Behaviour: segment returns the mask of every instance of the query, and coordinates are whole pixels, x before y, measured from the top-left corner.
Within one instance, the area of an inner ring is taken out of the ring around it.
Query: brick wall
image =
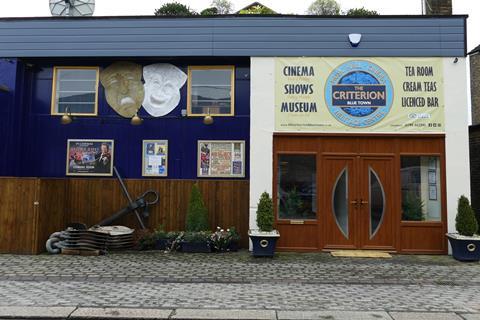
[[[427,3],[425,3],[426,15],[452,15],[452,0],[423,0]]]
[[[469,129],[470,157],[471,193],[471,202],[477,216],[477,219],[480,223],[480,52],[477,52],[470,55],[470,71],[472,118],[472,125]]]
[[[477,219],[480,223],[480,124],[475,126],[470,126],[469,130],[470,154],[470,164],[471,186],[471,202],[472,206],[475,211],[477,216]]]
[[[478,52],[470,55],[470,72],[471,94],[472,116],[472,125],[480,124],[480,52]]]

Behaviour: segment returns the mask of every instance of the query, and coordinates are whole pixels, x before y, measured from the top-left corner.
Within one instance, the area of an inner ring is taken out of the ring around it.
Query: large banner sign
[[[276,58],[275,82],[275,131],[343,132],[347,131],[358,132],[444,132],[443,68],[441,58]]]

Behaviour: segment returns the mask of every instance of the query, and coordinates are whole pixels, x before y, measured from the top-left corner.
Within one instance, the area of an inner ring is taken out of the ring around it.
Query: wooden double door
[[[394,175],[394,157],[359,155],[354,156],[334,155],[325,155],[322,160],[322,186],[318,189],[323,191],[319,198],[323,208],[319,225],[323,235],[324,249],[373,249],[394,250],[395,231],[394,226],[394,187],[393,183]]]

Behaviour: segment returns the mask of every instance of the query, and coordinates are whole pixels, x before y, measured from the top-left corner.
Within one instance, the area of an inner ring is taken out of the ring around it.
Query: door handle
[[[360,204],[358,200],[356,199],[349,202],[356,208],[358,208]]]
[[[365,200],[362,199],[360,202],[361,205],[366,204],[370,203],[369,202]]]

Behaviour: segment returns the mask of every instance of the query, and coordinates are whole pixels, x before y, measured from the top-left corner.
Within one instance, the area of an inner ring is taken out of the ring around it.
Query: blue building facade
[[[1,175],[23,177],[65,177],[66,145],[68,139],[107,139],[115,141],[115,165],[126,178],[142,178],[142,140],[168,140],[169,147],[168,160],[168,179],[197,179],[197,140],[242,140],[246,142],[246,163],[248,163],[249,123],[249,106],[250,88],[248,59],[222,59],[222,64],[235,65],[235,115],[230,117],[215,117],[213,124],[208,126],[202,123],[203,117],[192,117],[182,116],[182,110],[186,110],[187,92],[186,83],[181,89],[181,99],[179,105],[166,116],[154,118],[142,109],[138,115],[144,120],[141,126],[132,126],[129,119],[121,117],[107,104],[103,86],[99,85],[98,92],[98,116],[76,116],[70,125],[61,125],[59,116],[51,116],[51,104],[54,66],[98,66],[102,69],[112,63],[123,59],[75,59],[33,60],[3,59],[0,65],[1,73],[9,92],[0,93],[3,113],[2,136],[6,137],[2,146],[2,158]],[[188,66],[219,64],[219,59],[167,60],[187,73]],[[143,65],[162,62],[162,58],[145,60],[133,59],[126,60]],[[248,166],[246,166],[245,179],[248,179]]]

